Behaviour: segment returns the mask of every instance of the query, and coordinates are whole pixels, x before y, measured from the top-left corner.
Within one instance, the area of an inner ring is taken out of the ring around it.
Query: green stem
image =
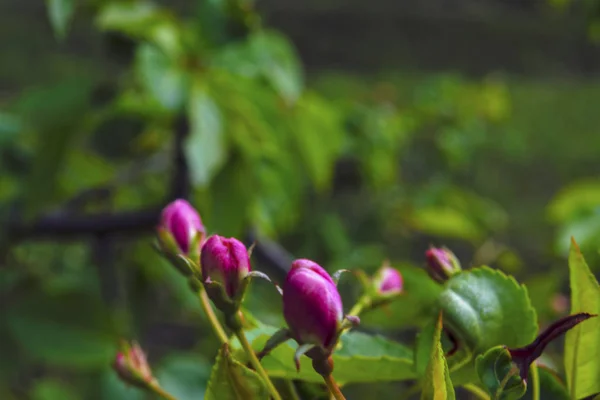
[[[537,364],[534,360],[530,367],[530,371],[531,379],[533,383],[532,394],[533,400],[540,400],[540,386],[538,368]]]
[[[362,295],[359,299],[349,312],[348,315],[355,316],[359,316],[360,313],[370,304],[371,300],[370,301],[370,296],[366,295]]]
[[[331,374],[330,374],[326,376],[322,376],[331,394],[335,399],[336,400],[346,400],[339,387]]]
[[[222,344],[228,343],[228,338],[223,327],[217,318],[212,307],[209,299],[204,288],[201,287],[198,294],[202,308],[206,315],[213,330],[218,338]]]
[[[249,342],[246,337],[242,328],[235,330],[235,334],[247,355],[252,365],[258,374],[260,375],[264,382],[273,399],[276,400],[281,400],[280,396],[269,377],[267,373],[262,366]]]
[[[284,385],[285,385],[284,394],[291,400],[301,400],[295,387],[293,381],[289,379],[286,379],[281,381],[283,386]]]
[[[163,389],[156,383],[152,383],[149,388],[154,393],[160,397],[166,400],[177,400],[174,396],[170,394]]]
[[[473,384],[467,384],[462,387],[465,389],[476,396],[478,399],[485,400],[490,400],[490,398],[489,394],[484,391],[484,390]]]

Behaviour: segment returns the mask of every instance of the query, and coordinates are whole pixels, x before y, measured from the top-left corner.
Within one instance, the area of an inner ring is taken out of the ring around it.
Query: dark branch
[[[19,220],[9,221],[10,240],[21,240],[31,238],[39,239],[44,238],[79,238],[92,235],[103,235],[117,233],[141,233],[153,230],[157,224],[160,213],[160,208],[131,212],[107,212],[83,215],[53,215],[43,217],[29,224]]]

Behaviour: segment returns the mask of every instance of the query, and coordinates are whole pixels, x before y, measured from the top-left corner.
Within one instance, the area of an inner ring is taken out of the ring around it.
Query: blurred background
[[[0,399],[142,399],[146,396],[119,383],[109,367],[120,337],[137,339],[148,353],[156,375],[165,388],[181,399],[201,399],[218,346],[187,283],[151,247],[161,208],[175,197],[186,197],[198,208],[209,231],[259,242],[254,266],[281,282],[291,257],[310,257],[329,269],[361,268],[372,273],[387,257],[405,273],[405,296],[390,307],[364,316],[362,328],[413,343],[416,328],[428,314],[430,283],[423,272],[424,252],[430,245],[448,245],[466,266],[489,264],[526,282],[541,325],[569,311],[566,255],[571,235],[575,236],[594,271],[600,266],[600,0],[414,0],[410,1],[304,0],[183,0],[162,2],[97,0],[1,0],[0,17]],[[256,316],[274,325],[282,324],[278,295],[268,284],[256,283],[246,305]],[[397,398],[405,384],[353,385],[351,398]],[[342,285],[347,310],[359,293],[350,280]],[[300,385],[306,399],[319,398],[319,387]]]

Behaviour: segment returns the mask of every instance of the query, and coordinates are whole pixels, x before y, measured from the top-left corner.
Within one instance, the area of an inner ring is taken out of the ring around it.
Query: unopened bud
[[[460,263],[454,254],[448,248],[435,248],[433,247],[426,251],[426,256],[428,268],[427,271],[430,276],[435,280],[439,282],[444,282],[450,278],[453,275],[461,271]]]
[[[134,342],[130,345],[124,342],[121,347],[121,351],[116,355],[113,367],[121,379],[125,382],[132,385],[143,388],[149,388],[152,384],[157,383],[148,364],[144,353],[137,343]]]
[[[334,282],[330,275],[321,267],[312,261],[304,259],[294,261],[283,285],[283,310],[285,319],[295,340],[302,344],[313,344],[330,351],[334,346],[344,317],[341,298]]]
[[[201,264],[202,276],[207,293],[217,308],[226,314],[234,314],[239,307],[250,278],[251,267],[247,247],[236,238],[225,238],[221,236],[215,235],[206,240],[202,248],[201,255]]]
[[[402,276],[398,270],[390,266],[386,263],[376,272],[373,278],[373,283],[378,294],[386,295],[394,293],[398,293],[402,292],[403,286],[403,280]]]
[[[197,253],[206,235],[206,231],[199,214],[186,200],[178,199],[169,204],[163,209],[159,229],[170,234],[177,247],[176,252],[187,255],[193,252]],[[196,246],[196,248],[191,247]]]

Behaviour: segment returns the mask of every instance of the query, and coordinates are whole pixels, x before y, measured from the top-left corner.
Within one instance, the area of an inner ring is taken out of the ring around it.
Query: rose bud
[[[435,280],[442,283],[449,279],[453,275],[461,271],[460,263],[454,254],[448,248],[436,248],[432,247],[426,251],[426,257],[428,268],[427,270],[429,275]]]
[[[388,265],[384,265],[377,271],[374,277],[373,282],[375,286],[377,293],[384,295],[399,293],[403,290],[403,280],[402,276],[399,271],[393,268]]]
[[[221,236],[215,235],[207,239],[202,248],[201,255],[201,265],[202,273],[205,284],[219,284],[228,298],[223,300],[230,300],[238,299],[243,295],[244,283],[245,279],[249,274],[251,269],[248,251],[243,243],[234,238],[225,238]],[[217,307],[222,308],[216,303],[220,302],[214,296],[211,296]],[[209,297],[213,291],[208,291]]]
[[[138,387],[147,388],[156,383],[156,381],[148,364],[144,353],[137,343],[133,342],[131,346],[126,343],[122,343],[122,349],[116,356],[113,366],[119,377],[125,382]]]
[[[163,210],[159,230],[169,233],[177,246],[177,253],[189,254],[192,250],[197,251],[204,240],[206,235],[206,231],[199,214],[186,200],[178,199],[167,205]],[[198,248],[191,248],[196,245]]]
[[[330,351],[335,345],[344,317],[341,299],[336,286],[329,274],[315,262],[305,259],[300,259],[293,262],[292,267],[287,276],[283,286],[283,309],[284,317],[291,332],[292,337],[301,344],[313,344]]]

